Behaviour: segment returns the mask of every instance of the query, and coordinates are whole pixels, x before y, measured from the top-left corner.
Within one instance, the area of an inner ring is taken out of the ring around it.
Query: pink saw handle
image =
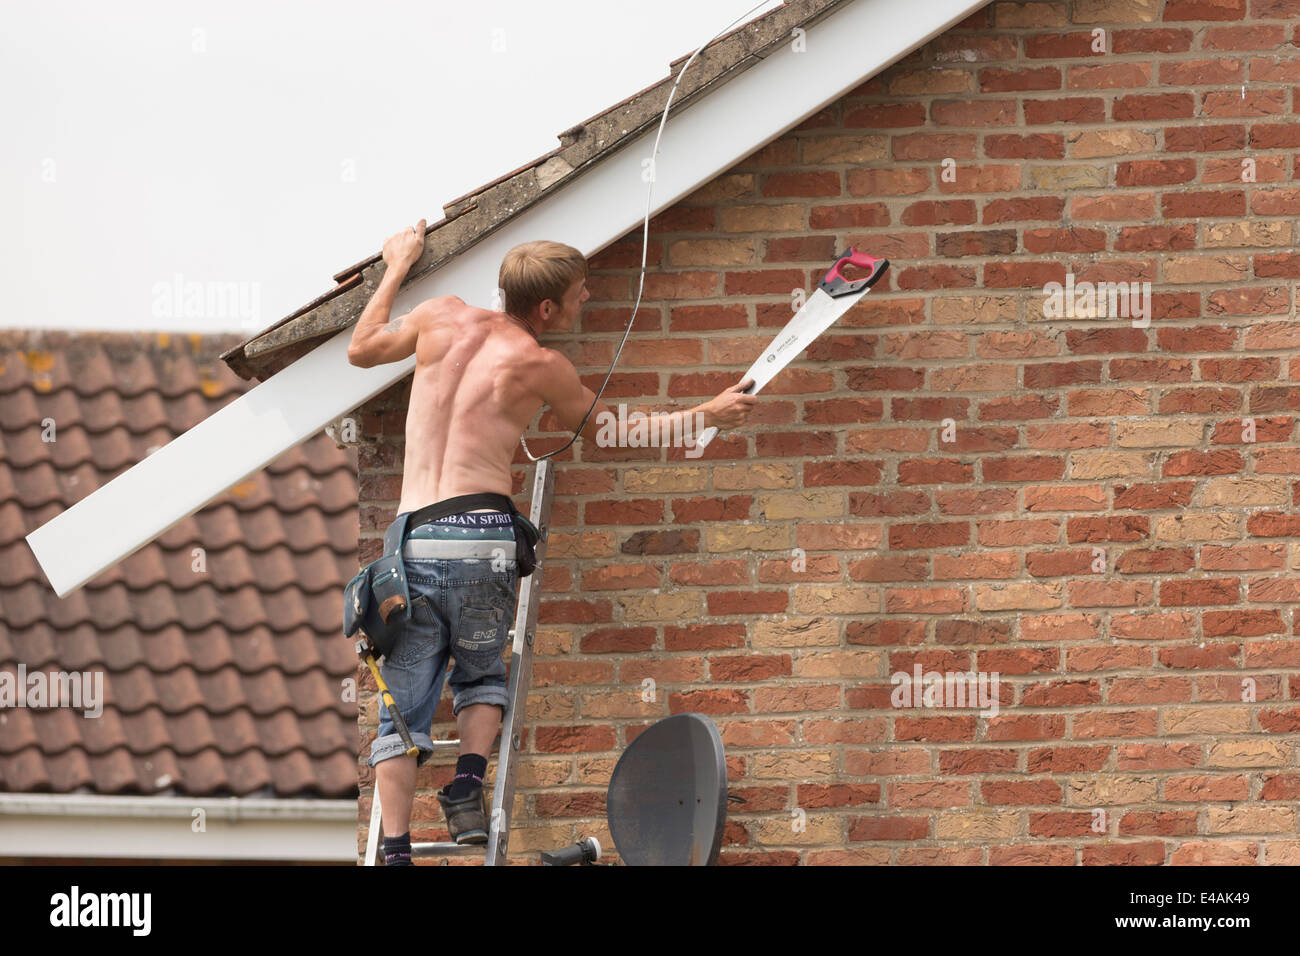
[[[888,260],[857,251],[850,246],[838,259],[819,284],[819,288],[834,297],[856,293],[875,284],[889,266]],[[870,274],[861,279],[849,281],[840,271],[847,264],[868,270]]]

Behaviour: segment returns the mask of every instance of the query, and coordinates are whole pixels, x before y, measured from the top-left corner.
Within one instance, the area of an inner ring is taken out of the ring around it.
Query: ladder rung
[[[412,857],[419,857],[441,855],[467,855],[477,853],[485,853],[487,848],[486,844],[457,844],[453,842],[423,842],[419,843],[412,843]]]
[[[433,740],[432,745],[435,753],[449,751],[459,751],[461,741],[458,739]],[[499,732],[498,735],[493,741],[490,747],[488,756],[490,760],[493,755],[499,751],[500,741]]]

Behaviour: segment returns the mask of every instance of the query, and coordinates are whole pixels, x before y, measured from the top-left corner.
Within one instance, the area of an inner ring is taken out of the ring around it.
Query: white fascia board
[[[346,354],[353,328],[347,328],[28,535],[26,540],[60,598],[159,536],[232,486],[414,371],[415,357],[362,370],[349,364]],[[656,165],[652,214],[662,211],[985,4],[987,0],[930,0],[908,3],[897,0],[856,0],[807,29],[802,52],[790,42],[680,111],[670,109]],[[651,155],[658,122],[633,141],[617,150],[438,269],[408,282],[398,293],[390,315],[401,316],[429,297],[453,294],[486,308],[495,294],[501,257],[514,245],[541,238],[563,241],[591,256],[644,221],[647,185],[642,179],[642,162]]]
[[[357,801],[330,800],[235,798],[136,797],[20,793],[0,795],[0,857],[355,861],[357,857]],[[202,810],[203,830],[196,832],[197,810]]]

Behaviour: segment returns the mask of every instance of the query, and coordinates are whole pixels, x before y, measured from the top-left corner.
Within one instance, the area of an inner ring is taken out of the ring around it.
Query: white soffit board
[[[350,326],[28,535],[27,542],[60,598],[148,543],[223,492],[413,371],[415,357],[363,370],[348,363],[346,352],[354,330]],[[927,0],[923,3],[894,0],[856,0],[807,29],[803,52],[788,43],[684,109],[670,108],[657,160],[652,213],[657,213],[722,173],[897,60],[986,4],[987,0]],[[642,161],[650,155],[658,128],[659,123],[438,269],[409,282],[398,292],[390,315],[401,316],[429,297],[453,294],[486,308],[496,291],[500,260],[513,245],[543,237],[567,242],[590,256],[644,221],[647,185],[642,179]]]
[[[316,861],[355,861],[357,857],[356,801],[263,798],[131,797],[66,794],[17,794],[0,794],[0,857],[40,857]],[[203,827],[195,831],[198,809],[203,809]]]

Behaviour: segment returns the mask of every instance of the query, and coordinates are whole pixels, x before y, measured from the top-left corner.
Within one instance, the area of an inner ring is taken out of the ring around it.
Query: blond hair
[[[574,282],[588,275],[587,261],[575,247],[543,239],[518,245],[510,249],[503,258],[498,281],[502,294],[504,312],[525,320],[532,311],[547,298],[559,304]]]

